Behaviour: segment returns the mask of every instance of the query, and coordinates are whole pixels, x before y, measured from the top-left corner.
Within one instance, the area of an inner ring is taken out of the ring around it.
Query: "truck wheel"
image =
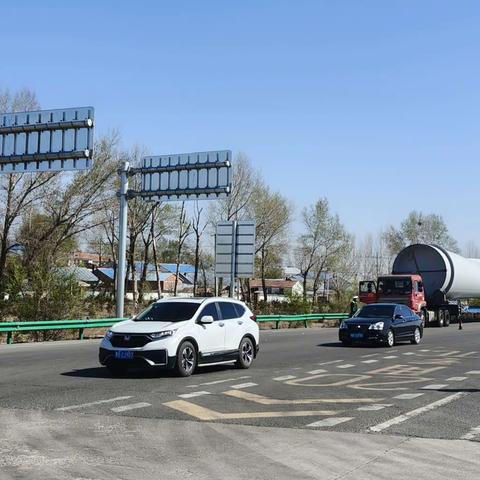
[[[437,313],[437,326],[439,327],[443,327],[444,325],[444,310],[439,310]]]
[[[446,310],[444,312],[444,323],[443,325],[444,327],[448,327],[450,324],[450,312]]]

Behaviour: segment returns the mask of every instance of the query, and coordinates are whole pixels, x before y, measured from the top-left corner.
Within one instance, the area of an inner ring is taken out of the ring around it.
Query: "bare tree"
[[[182,202],[179,215],[178,224],[177,250],[176,261],[176,272],[174,288],[174,296],[178,295],[177,294],[179,275],[179,268],[181,261],[182,251],[184,244],[186,240],[190,234],[191,224],[187,219],[187,213],[185,207],[185,202]]]
[[[194,265],[195,270],[194,275],[193,292],[193,296],[197,295],[198,276],[200,260],[200,245],[201,237],[207,227],[207,223],[202,223],[202,218],[203,206],[201,209],[199,206],[198,201],[196,201],[194,206],[193,219],[191,223],[195,238]]]

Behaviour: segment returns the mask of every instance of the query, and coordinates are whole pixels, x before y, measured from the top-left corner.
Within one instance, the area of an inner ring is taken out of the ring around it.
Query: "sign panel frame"
[[[75,107],[73,108],[7,113],[0,114],[0,174],[68,171],[85,170],[91,167],[93,159],[94,107]]]

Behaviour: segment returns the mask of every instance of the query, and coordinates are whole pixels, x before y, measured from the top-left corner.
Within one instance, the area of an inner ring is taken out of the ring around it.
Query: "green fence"
[[[74,320],[57,320],[41,321],[19,322],[0,322],[0,333],[7,333],[7,344],[12,344],[14,332],[26,332],[54,330],[78,330],[78,338],[83,339],[85,329],[90,328],[96,328],[109,327],[128,318],[104,318],[100,319]],[[262,323],[274,322],[277,330],[282,322],[302,322],[306,328],[309,322],[322,321],[332,319],[337,319],[341,320],[349,317],[349,315],[344,313],[321,313],[317,314],[291,315],[267,315],[257,316],[257,322]]]

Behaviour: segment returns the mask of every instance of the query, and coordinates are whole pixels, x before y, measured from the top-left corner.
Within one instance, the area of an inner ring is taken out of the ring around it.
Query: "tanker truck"
[[[405,304],[418,314],[426,326],[449,326],[451,320],[455,321],[461,313],[460,299],[480,298],[480,260],[467,258],[461,256],[436,245],[422,244],[414,244],[405,248],[398,254],[393,263],[392,274],[379,276],[377,280],[370,280],[359,282],[359,297],[360,301],[367,304],[381,302]]]

